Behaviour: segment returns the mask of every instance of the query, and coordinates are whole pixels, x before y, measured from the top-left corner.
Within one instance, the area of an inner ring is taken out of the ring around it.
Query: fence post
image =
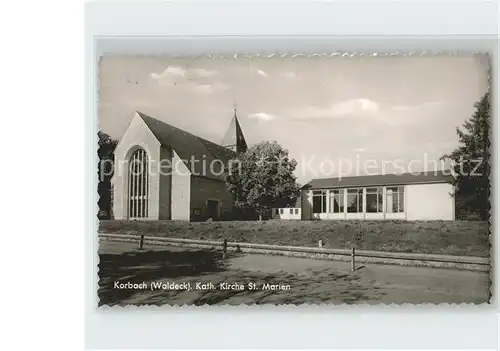
[[[351,253],[351,272],[355,272],[356,268],[355,267],[355,248],[353,245]]]
[[[142,234],[140,238],[140,242],[139,249],[141,250],[143,249],[144,239],[144,234]]]
[[[227,239],[224,239],[223,244],[223,259],[226,259],[227,257]]]

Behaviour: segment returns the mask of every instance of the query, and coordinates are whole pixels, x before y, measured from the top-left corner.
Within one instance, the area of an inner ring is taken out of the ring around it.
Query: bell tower
[[[237,153],[241,153],[247,151],[247,144],[240,125],[237,116],[237,110],[235,105],[234,110],[234,115],[231,121],[228,129],[222,141],[221,145]]]

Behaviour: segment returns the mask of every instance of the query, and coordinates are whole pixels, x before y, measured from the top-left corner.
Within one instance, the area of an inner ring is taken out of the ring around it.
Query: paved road
[[[249,254],[232,255],[223,261],[218,250],[189,250],[171,247],[167,248],[147,247],[143,251],[137,250],[137,244],[102,242],[100,248],[100,286],[99,293],[101,304],[197,304],[245,304],[322,303],[346,304],[366,303],[370,304],[385,303],[483,303],[489,300],[489,273],[426,268],[378,265],[366,265],[354,273],[349,273],[349,264],[341,262],[306,259],[291,257]],[[116,282],[136,284],[129,289],[120,289],[125,285],[115,286]],[[173,286],[164,283],[177,284]]]

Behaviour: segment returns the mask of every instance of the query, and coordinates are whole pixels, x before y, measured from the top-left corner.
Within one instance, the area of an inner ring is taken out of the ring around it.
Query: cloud
[[[267,78],[269,75],[264,71],[259,69],[258,68],[257,73],[263,77]]]
[[[276,118],[276,116],[271,114],[269,114],[262,112],[257,112],[259,113],[254,113],[249,115],[248,117],[252,119],[256,119],[260,121],[270,121]]]
[[[418,109],[427,108],[438,107],[444,104],[444,102],[442,101],[431,101],[427,102],[424,102],[419,104],[413,105],[396,105],[390,108],[394,111],[406,111]]]
[[[230,87],[224,84],[219,82],[216,82],[212,84],[192,84],[194,90],[198,92],[208,94],[226,90]]]
[[[375,114],[379,112],[379,104],[372,100],[368,99],[354,99],[339,103],[333,106],[332,111],[336,116],[340,116],[356,114]]]
[[[189,73],[196,77],[201,78],[206,78],[215,76],[219,73],[217,71],[213,70],[209,70],[198,68],[200,69],[193,69],[189,71]]]
[[[209,84],[201,84],[199,85],[194,85],[194,89],[199,92],[204,93],[211,93],[213,89],[213,86]]]
[[[184,77],[186,74],[186,70],[180,67],[170,66],[168,66],[163,72],[159,73],[154,73],[154,72],[150,74],[150,77],[155,80],[160,80],[173,77]]]
[[[213,70],[209,70],[201,68],[185,69],[180,67],[172,66],[168,66],[163,72],[159,73],[151,73],[150,76],[153,80],[161,81],[159,80],[173,81],[171,80],[179,81],[183,79],[190,80],[200,80],[216,76],[220,72]]]
[[[360,98],[358,99],[353,99],[340,102],[334,103],[326,107],[310,106],[306,106],[302,108],[296,109],[291,114],[292,118],[301,119],[329,119],[349,116],[370,115],[377,115],[380,109],[379,104],[372,100]]]

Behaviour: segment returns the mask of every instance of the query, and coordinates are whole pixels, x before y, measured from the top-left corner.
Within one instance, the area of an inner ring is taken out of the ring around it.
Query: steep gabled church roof
[[[224,180],[224,174],[219,174],[220,166],[220,162],[215,162],[213,169],[209,165],[215,160],[219,160],[225,163],[236,155],[233,151],[190,133],[137,111],[138,115],[142,118],[148,127],[162,145],[168,146],[174,150],[183,161],[187,168],[195,175],[220,180]],[[192,157],[196,161],[192,163]],[[205,164],[201,161],[206,160]]]
[[[225,135],[221,144],[222,145],[231,149],[239,153],[247,151],[247,144],[237,117],[236,111],[235,109],[234,114],[229,127]]]

